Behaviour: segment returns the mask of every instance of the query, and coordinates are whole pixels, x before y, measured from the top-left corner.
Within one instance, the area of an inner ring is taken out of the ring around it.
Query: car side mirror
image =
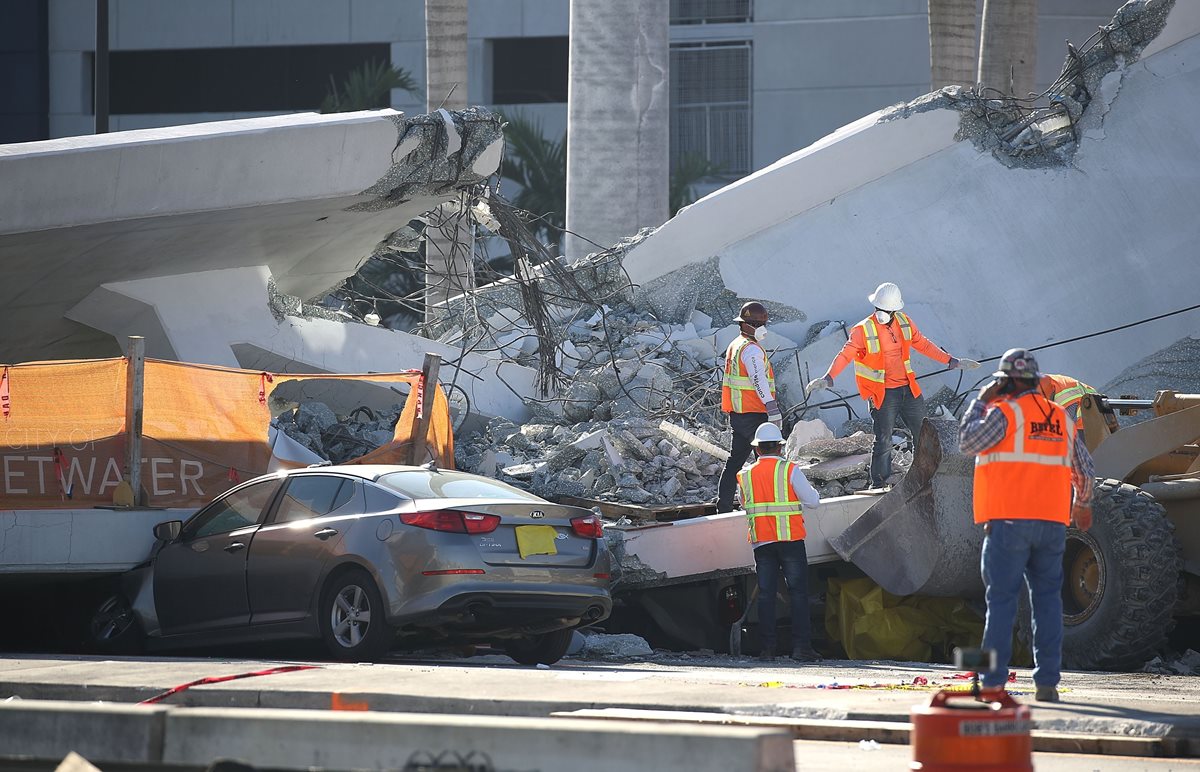
[[[154,526],[153,533],[157,539],[168,542],[174,541],[179,535],[182,527],[182,521],[178,520],[173,520],[160,523]]]

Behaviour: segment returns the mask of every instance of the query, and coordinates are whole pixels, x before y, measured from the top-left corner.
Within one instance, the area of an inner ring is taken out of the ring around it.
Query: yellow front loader
[[[1064,665],[1075,669],[1138,670],[1163,645],[1177,617],[1200,615],[1200,424],[1200,396],[1160,391],[1153,400],[1118,399],[1089,394],[1081,405],[1086,440],[1096,465],[1093,527],[1087,533],[1069,527],[1064,562]],[[984,590],[978,569],[983,534],[972,518],[973,459],[959,452],[956,422],[931,420],[922,427],[912,467],[902,481],[830,543],[890,593],[981,598]],[[1117,414],[1147,419],[1119,428]]]

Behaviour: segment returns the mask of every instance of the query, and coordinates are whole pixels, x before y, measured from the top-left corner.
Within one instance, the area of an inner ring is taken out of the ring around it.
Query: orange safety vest
[[[790,483],[791,474],[796,465],[784,459],[774,456],[763,456],[737,475],[742,501],[748,520],[748,538],[751,543],[778,541],[802,541],[806,536],[802,507],[798,497]]]
[[[1015,398],[1006,398],[994,403],[994,407],[1002,411],[1007,421],[1006,433],[1001,441],[976,457],[974,477],[974,519],[977,524],[992,520],[1035,519],[1069,524],[1072,498],[1072,447],[1075,440],[1075,428],[1063,408],[1036,392],[1030,392]]]
[[[885,358],[879,338],[879,326],[873,315],[855,325],[851,331],[851,336],[859,335],[858,345],[866,351],[854,363],[856,383],[860,396],[871,404],[877,409],[881,407],[885,394]],[[911,365],[911,342],[914,334],[915,326],[906,314],[898,311],[893,315],[900,324],[902,334],[901,347],[904,366],[909,385],[914,397],[920,396],[921,392]]]
[[[767,409],[749,376],[748,370],[741,359],[741,353],[746,346],[752,345],[761,347],[758,343],[740,334],[727,348],[722,383],[722,411],[728,413],[766,413]],[[772,366],[764,351],[764,359],[769,386],[772,396],[776,392]]]
[[[1042,394],[1069,411],[1071,407],[1079,404],[1085,395],[1098,393],[1095,389],[1082,382],[1068,376],[1053,374],[1046,374],[1041,376],[1039,387]],[[1080,431],[1083,427],[1082,413],[1077,411],[1075,422],[1076,429]]]

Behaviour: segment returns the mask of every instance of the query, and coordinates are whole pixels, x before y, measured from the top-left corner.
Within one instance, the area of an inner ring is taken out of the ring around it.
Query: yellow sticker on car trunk
[[[516,526],[517,545],[521,558],[524,559],[532,555],[553,555],[557,554],[556,540],[557,532],[553,526],[545,525]]]

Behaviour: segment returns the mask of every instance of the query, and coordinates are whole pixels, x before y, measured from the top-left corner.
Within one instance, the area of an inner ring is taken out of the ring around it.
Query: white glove
[[[980,367],[980,362],[971,359],[964,358],[960,359],[951,359],[951,369],[968,370],[976,369]]]
[[[810,396],[817,392],[832,387],[832,379],[827,376],[823,376],[809,382],[806,387],[806,392],[808,396]]]

